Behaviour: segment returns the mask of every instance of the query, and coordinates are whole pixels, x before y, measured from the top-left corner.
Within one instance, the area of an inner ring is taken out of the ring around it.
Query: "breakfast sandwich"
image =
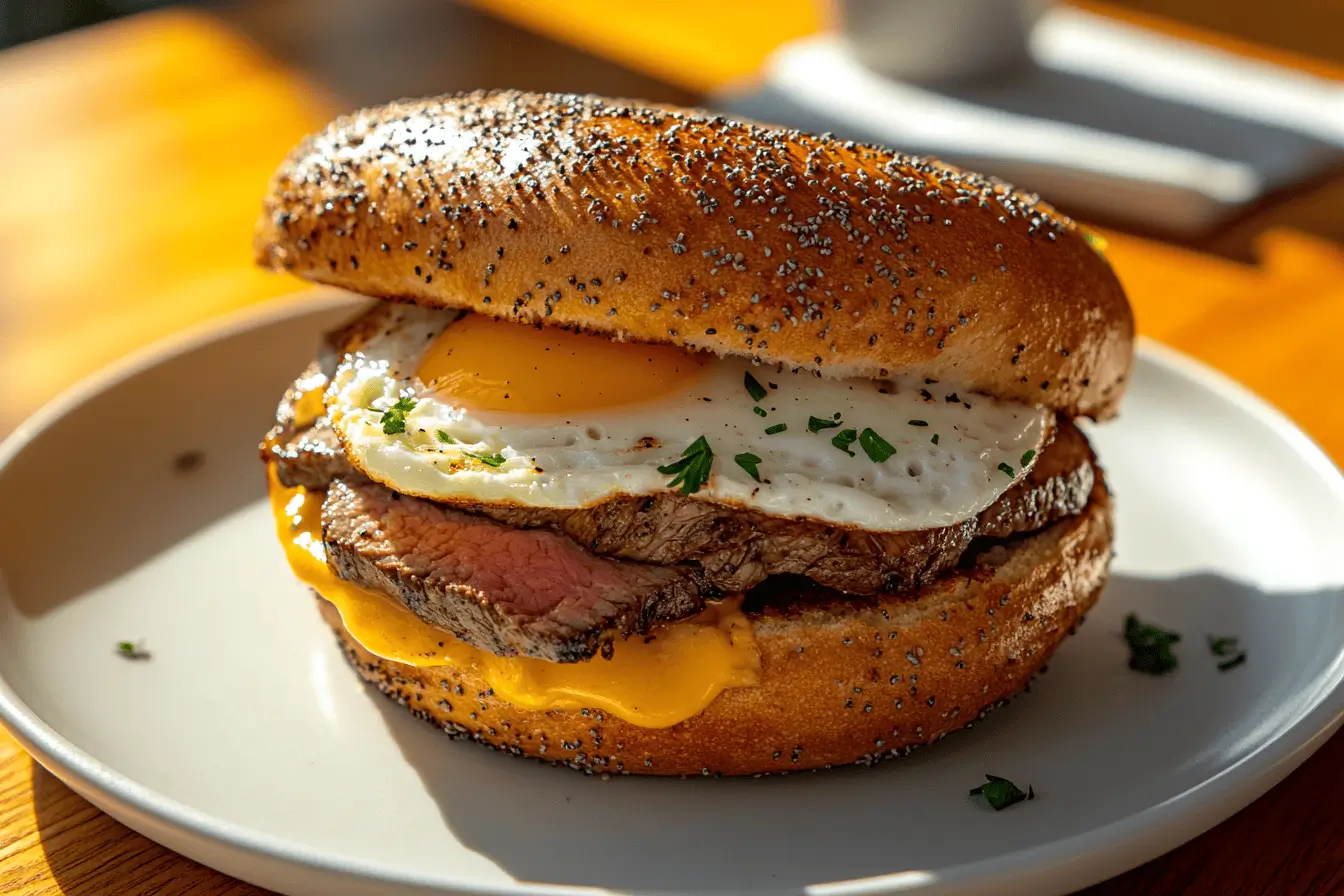
[[[874,146],[601,98],[497,91],[398,103],[345,116],[298,146],[274,176],[255,240],[260,264],[376,299],[361,316],[329,335],[283,398],[263,447],[280,542],[360,677],[447,733],[591,772],[676,775],[769,773],[876,760],[943,738],[1021,690],[1101,594],[1111,557],[1112,500],[1078,419],[1113,416],[1133,364],[1132,311],[1095,238],[1044,203],[999,181]]]

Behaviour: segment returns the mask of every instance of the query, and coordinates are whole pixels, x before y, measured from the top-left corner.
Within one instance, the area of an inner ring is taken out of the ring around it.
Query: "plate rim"
[[[1343,649],[1324,671],[1330,686],[1306,713],[1223,771],[1134,814],[1092,830],[1040,845],[959,865],[933,877],[905,870],[858,879],[812,884],[807,890],[832,896],[860,896],[888,892],[915,892],[969,885],[990,877],[1007,887],[1080,860],[1092,860],[1088,871],[1071,875],[1081,887],[1102,880],[1169,852],[1249,805],[1309,757],[1344,724],[1344,653]],[[614,892],[598,887],[518,881],[504,884],[466,883],[410,872],[375,861],[355,860],[254,830],[194,808],[123,775],[70,742],[43,721],[15,693],[7,680],[0,676],[0,721],[36,761],[83,795],[91,791],[128,815],[148,818],[157,825],[243,853],[368,882],[443,892],[471,891],[495,896],[548,895]],[[68,414],[140,372],[245,331],[324,310],[358,306],[365,297],[329,288],[307,289],[213,318],[151,343],[90,374],[45,403],[0,443],[0,472],[37,436]],[[1295,422],[1250,389],[1217,370],[1169,346],[1140,335],[1135,355],[1214,393],[1271,430],[1324,482],[1344,514],[1344,472]]]

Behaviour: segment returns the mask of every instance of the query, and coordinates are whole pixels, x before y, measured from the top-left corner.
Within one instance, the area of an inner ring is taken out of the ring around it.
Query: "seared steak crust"
[[[343,327],[326,334],[320,344],[318,356],[286,390],[276,410],[275,423],[259,447],[262,462],[274,463],[281,484],[290,488],[300,486],[310,489],[323,489],[336,478],[364,478],[348,461],[324,409],[316,405],[314,392],[327,386],[341,357],[337,347],[346,341],[346,333],[364,324],[365,316],[361,315]]]
[[[348,461],[334,431],[324,416],[313,426],[306,429],[286,433],[277,426],[277,441],[263,445],[263,458],[276,464],[280,482],[287,487],[299,486],[315,490],[325,489],[336,478],[359,479],[365,478]]]

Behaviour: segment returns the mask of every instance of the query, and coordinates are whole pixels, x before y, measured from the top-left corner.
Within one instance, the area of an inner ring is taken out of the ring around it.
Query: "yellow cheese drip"
[[[296,576],[336,606],[350,635],[374,655],[414,666],[445,666],[480,673],[498,697],[521,709],[534,710],[593,708],[602,710],[635,725],[656,728],[672,726],[703,711],[724,689],[756,685],[759,681],[760,659],[749,622],[734,602],[727,602],[695,618],[660,629],[648,641],[637,636],[615,643],[611,658],[562,664],[526,657],[500,657],[461,642],[447,631],[433,627],[387,596],[340,579],[328,568],[321,536],[321,494],[281,486],[272,465],[269,472],[271,502],[281,543]]]

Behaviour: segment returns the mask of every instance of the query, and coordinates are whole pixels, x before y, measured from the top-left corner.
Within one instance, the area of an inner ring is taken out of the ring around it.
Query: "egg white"
[[[914,530],[956,524],[986,508],[1030,469],[1054,418],[1050,410],[965,392],[906,373],[886,381],[821,379],[811,372],[756,366],[744,359],[713,359],[679,392],[636,403],[561,414],[479,411],[456,404],[452,396],[431,390],[415,374],[422,354],[458,312],[386,305],[377,328],[367,328],[336,369],[325,397],[328,413],[352,463],[372,478],[398,491],[452,503],[481,502],[564,508],[587,506],[620,495],[648,495],[667,490],[671,476],[657,470],[676,461],[702,435],[714,453],[711,476],[694,498],[743,506],[771,515],[806,518],[878,531]],[[875,463],[857,442],[849,446],[853,456],[833,444],[833,436],[848,428],[873,429],[897,450],[886,462]],[[385,411],[405,396],[415,400],[403,433],[387,434],[381,422]],[[759,456],[759,483],[733,459],[743,452]],[[743,385],[747,372],[767,386],[768,394],[757,403]],[[837,419],[843,426],[809,432],[809,418]],[[787,431],[767,436],[766,427],[786,423]],[[495,467],[480,456],[504,460]]]

